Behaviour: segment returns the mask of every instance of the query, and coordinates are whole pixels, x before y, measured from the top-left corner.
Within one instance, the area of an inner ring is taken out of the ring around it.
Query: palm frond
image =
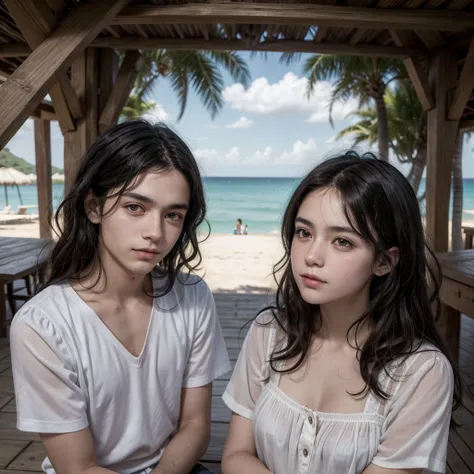
[[[214,118],[223,105],[222,93],[224,86],[224,82],[223,78],[214,62],[205,54],[200,51],[192,51],[186,59],[186,61],[190,82],[194,90],[197,94],[204,106],[210,113],[212,118]]]
[[[242,83],[243,87],[248,87],[251,79],[251,76],[249,68],[245,60],[235,51],[207,51],[206,54],[219,65],[223,67],[231,76],[234,81]]]
[[[284,52],[286,53],[282,53],[279,59],[280,64],[284,64],[287,66],[289,66],[295,63],[300,61],[302,56],[302,53],[296,53]]]

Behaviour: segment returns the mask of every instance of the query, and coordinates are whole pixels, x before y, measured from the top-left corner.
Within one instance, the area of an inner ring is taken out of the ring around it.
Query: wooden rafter
[[[409,57],[403,61],[421,104],[424,110],[427,111],[434,107],[434,101],[432,93],[429,86],[428,76],[423,67],[419,58],[417,57]],[[400,47],[410,47],[414,42],[411,33],[405,30],[391,30],[392,37],[396,45]]]
[[[249,44],[241,40],[213,39],[207,40],[198,38],[182,39],[174,38],[145,38],[128,36],[123,38],[99,37],[90,44],[94,47],[107,47],[122,50],[142,50],[167,49],[190,50],[237,50],[283,52],[300,52],[330,54],[361,55],[385,57],[404,58],[411,56],[424,56],[428,52],[423,48],[412,47],[408,48],[401,48],[394,46],[384,46],[363,44],[357,45],[350,45],[342,43],[316,43],[312,41],[294,40],[268,40],[264,42],[255,44]]]
[[[46,39],[57,26],[59,21],[43,0],[3,0],[16,24],[22,33],[29,46],[34,50]],[[75,129],[74,118],[77,118],[77,111],[80,115],[82,111],[78,107],[79,102],[72,89],[69,81],[64,73],[60,79],[60,83],[56,83],[49,93],[56,110],[60,127],[63,133]],[[68,98],[74,108],[76,117],[71,114]]]
[[[469,49],[467,54],[459,81],[453,99],[448,115],[448,120],[458,120],[460,119],[468,101],[474,88],[474,37],[471,41]]]
[[[98,3],[94,0],[82,0],[46,40],[42,42],[5,82],[2,86],[2,94],[0,94],[0,109],[3,113],[0,117],[0,147],[4,146],[12,137],[41,100],[49,91],[62,73],[66,71],[76,56],[97,36],[107,23],[127,4],[129,0],[102,0]]]
[[[20,43],[6,43],[0,45],[0,57],[4,58],[17,57],[26,57],[31,53],[31,49],[28,45]]]
[[[126,55],[120,67],[117,78],[111,93],[101,114],[99,122],[102,131],[116,123],[131,91],[138,73],[142,58],[138,51],[129,51]]]
[[[469,131],[470,131],[474,130],[474,119],[469,119],[471,120],[464,120],[460,121],[459,126],[460,130]]]
[[[456,31],[474,27],[474,13],[463,11],[416,10],[390,9],[302,4],[255,3],[239,2],[229,3],[203,3],[160,6],[150,5],[135,5],[126,8],[112,20],[112,25],[197,23],[258,24],[303,25],[315,25],[323,27],[394,29],[412,29]]]

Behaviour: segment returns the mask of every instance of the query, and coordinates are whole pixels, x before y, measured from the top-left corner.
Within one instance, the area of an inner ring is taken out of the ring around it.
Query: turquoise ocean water
[[[234,228],[236,219],[241,218],[245,224],[249,224],[249,234],[264,233],[277,233],[285,207],[293,191],[300,182],[300,178],[224,178],[204,178],[205,191],[208,205],[208,218],[211,225],[212,233],[232,233]],[[474,219],[474,212],[468,214],[467,210],[474,210],[474,179],[464,179],[464,210],[463,219],[467,220]],[[35,185],[20,186],[23,204],[30,206],[37,205],[37,190]],[[53,184],[53,205],[56,209],[63,196],[63,184]],[[16,187],[8,187],[9,203],[14,210],[19,203]],[[5,206],[4,190],[0,188],[0,210]],[[28,212],[36,213],[37,209],[31,208]],[[424,180],[421,184],[420,193],[424,188]]]

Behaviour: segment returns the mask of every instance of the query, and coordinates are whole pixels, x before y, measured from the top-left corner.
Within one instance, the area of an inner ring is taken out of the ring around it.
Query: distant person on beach
[[[244,235],[248,235],[248,226],[247,223],[244,227],[243,235],[244,233]]]
[[[273,270],[278,283],[275,303],[260,312],[252,323],[223,398],[233,412],[222,460],[222,473],[260,473],[375,474],[444,473],[452,409],[461,406],[461,380],[435,327],[436,312],[439,307],[439,265],[426,243],[417,197],[408,182],[395,167],[368,154],[361,157],[351,152],[320,163],[303,179],[290,200],[282,221],[282,237],[286,254]]]
[[[100,137],[85,155],[71,189],[55,215],[57,222],[64,222],[60,237],[52,252],[48,274],[41,291],[21,308],[13,320],[10,332],[13,373],[17,407],[17,427],[23,431],[39,433],[48,457],[42,462],[45,473],[87,473],[92,474],[123,473],[146,474],[210,472],[198,463],[209,443],[212,381],[231,369],[211,292],[203,280],[191,273],[200,257],[197,228],[205,219],[206,207],[201,177],[195,159],[186,144],[166,126],[138,120],[118,125]]]
[[[242,219],[238,218],[240,219],[237,219],[236,226],[234,230],[234,235],[242,235]]]

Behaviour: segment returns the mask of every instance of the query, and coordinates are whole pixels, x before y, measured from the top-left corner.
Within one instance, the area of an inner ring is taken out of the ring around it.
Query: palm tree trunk
[[[427,156],[427,151],[426,147],[422,147],[417,153],[411,169],[409,176],[409,180],[410,184],[415,192],[418,193],[419,187],[426,164]]]
[[[379,155],[379,159],[383,161],[388,161],[389,141],[389,137],[388,120],[386,104],[383,95],[378,94],[375,100],[376,105],[378,128],[378,139]]]
[[[462,166],[462,157],[464,133],[465,132],[459,131],[457,136],[455,152],[453,160],[453,174],[452,178],[453,202],[452,229],[452,250],[458,250],[463,248],[462,231],[463,193]]]

